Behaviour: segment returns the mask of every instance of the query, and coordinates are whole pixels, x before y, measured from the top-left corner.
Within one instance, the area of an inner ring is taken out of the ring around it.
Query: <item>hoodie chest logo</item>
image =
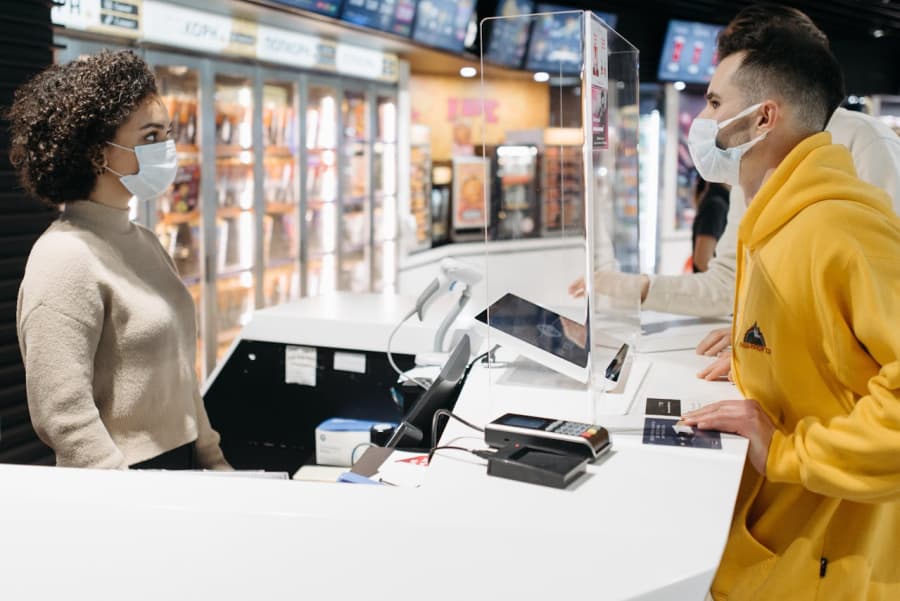
[[[766,344],[764,336],[756,321],[745,333],[740,346],[744,348],[766,353],[767,354],[771,354],[771,350]]]

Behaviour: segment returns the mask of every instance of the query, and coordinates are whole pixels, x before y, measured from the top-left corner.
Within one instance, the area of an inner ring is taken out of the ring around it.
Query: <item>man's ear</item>
[[[767,100],[761,103],[760,109],[757,113],[756,126],[756,136],[772,130],[781,118],[781,107],[775,102],[771,100]]]

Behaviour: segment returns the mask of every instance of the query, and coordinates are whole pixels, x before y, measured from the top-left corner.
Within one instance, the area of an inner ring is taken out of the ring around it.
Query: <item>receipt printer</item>
[[[340,418],[332,418],[318,424],[315,431],[316,449],[316,463],[320,465],[345,466],[351,466],[355,460],[361,456],[366,447],[372,444],[384,444],[380,441],[385,435],[390,436],[397,424],[376,421]]]

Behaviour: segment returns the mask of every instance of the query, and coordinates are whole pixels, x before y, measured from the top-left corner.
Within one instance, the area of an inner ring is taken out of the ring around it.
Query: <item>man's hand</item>
[[[720,353],[718,358],[698,373],[696,377],[709,381],[715,381],[727,379],[733,382],[731,374],[731,353],[728,349]]]
[[[735,433],[749,439],[748,457],[756,470],[765,477],[769,448],[775,429],[774,424],[754,399],[745,399],[743,400],[721,401],[683,415],[682,419],[686,424],[700,428]]]
[[[722,351],[726,349],[731,343],[731,335],[732,329],[728,327],[713,330],[703,338],[696,348],[697,355],[716,356]]]

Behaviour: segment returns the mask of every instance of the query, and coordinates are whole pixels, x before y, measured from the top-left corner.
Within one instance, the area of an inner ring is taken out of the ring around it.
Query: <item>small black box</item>
[[[517,444],[512,444],[501,449],[492,457],[488,461],[487,471],[488,475],[523,481],[530,483],[564,489],[586,471],[587,458],[575,455],[551,452]]]

